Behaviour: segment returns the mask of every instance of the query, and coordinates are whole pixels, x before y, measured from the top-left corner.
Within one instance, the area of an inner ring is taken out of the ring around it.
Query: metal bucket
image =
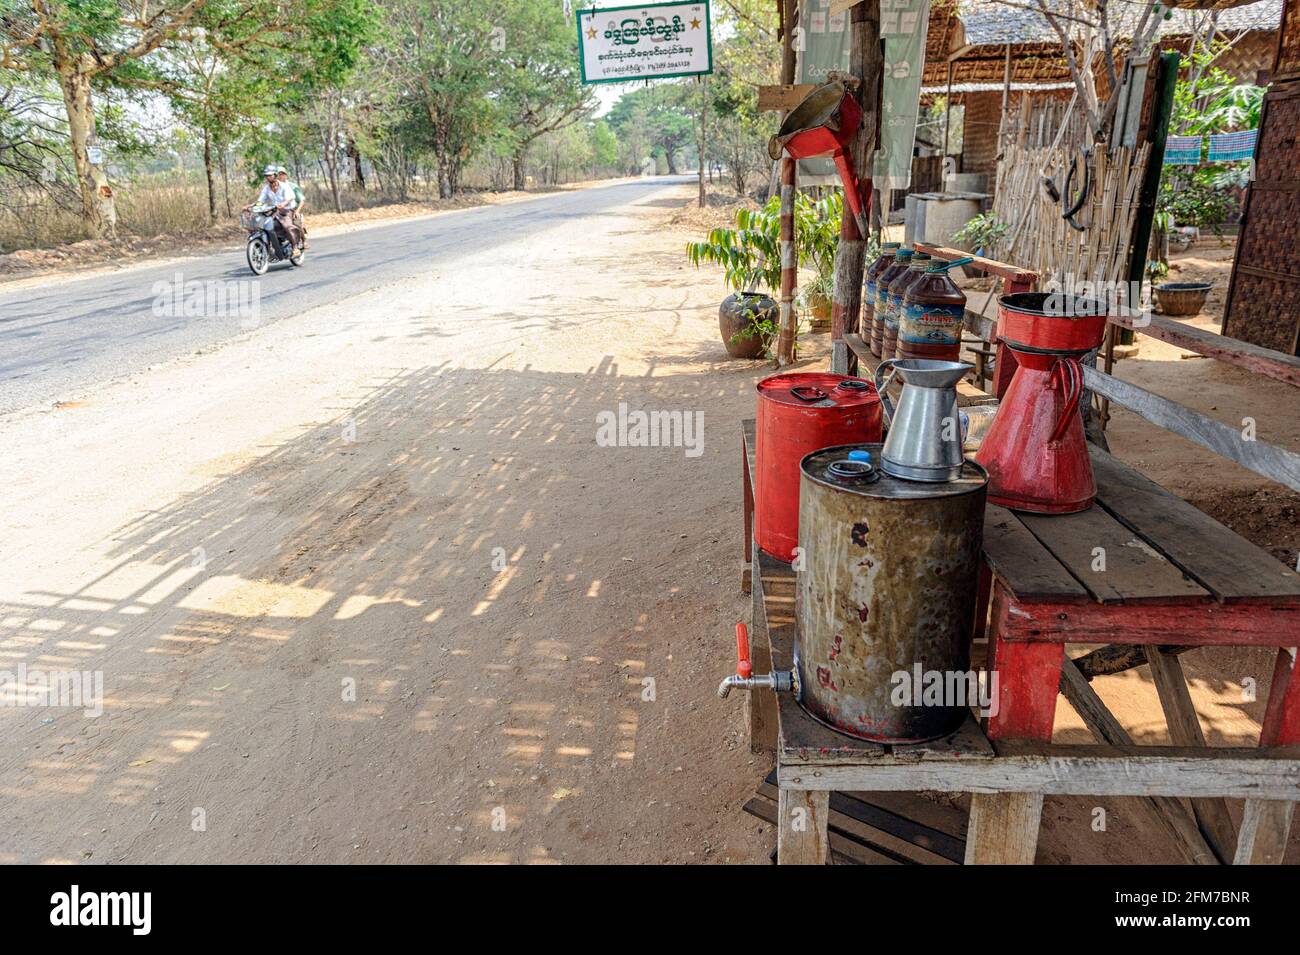
[[[771,375],[757,383],[755,506],[754,531],[759,548],[785,562],[792,561],[797,540],[800,474],[799,465],[804,456],[820,448],[854,442],[879,441],[883,430],[881,403],[873,385],[865,380],[819,372]]]
[[[822,449],[802,459],[798,541],[803,561],[795,595],[800,634],[795,652],[803,707],[816,719],[849,736],[881,742],[920,742],[949,734],[964,720],[968,705],[937,705],[911,697],[917,705],[899,704],[900,674],[968,674],[987,482],[983,468],[967,462],[957,480],[945,483],[918,483],[851,466],[850,451],[865,451],[877,462],[882,445],[870,444]]]

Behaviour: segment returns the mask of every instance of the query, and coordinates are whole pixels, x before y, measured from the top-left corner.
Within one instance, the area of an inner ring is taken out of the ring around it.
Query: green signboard
[[[707,74],[712,72],[711,24],[708,3],[704,0],[682,0],[675,2],[579,10],[576,15],[583,83],[590,84]]]

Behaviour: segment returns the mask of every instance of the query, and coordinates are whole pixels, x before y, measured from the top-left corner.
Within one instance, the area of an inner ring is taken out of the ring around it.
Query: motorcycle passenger
[[[305,206],[305,194],[298,183],[289,179],[287,169],[282,166],[278,166],[278,180],[282,186],[288,190],[293,200],[292,209],[293,221],[301,240],[301,247],[304,251],[307,247],[307,233],[303,216],[303,210]]]
[[[293,222],[291,207],[292,195],[278,180],[278,167],[269,164],[263,171],[265,181],[254,204],[244,207],[244,211],[248,211],[254,205],[266,205],[272,207],[272,212],[263,228],[274,237],[277,228],[283,231],[293,247],[297,247],[297,237]]]

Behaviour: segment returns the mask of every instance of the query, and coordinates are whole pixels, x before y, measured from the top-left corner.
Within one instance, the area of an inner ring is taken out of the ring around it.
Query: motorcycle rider
[[[293,199],[292,210],[294,224],[298,231],[301,241],[301,247],[304,251],[307,247],[307,233],[302,211],[305,206],[305,194],[297,182],[290,180],[287,169],[283,166],[279,166],[277,178],[281,185],[288,190]]]
[[[278,177],[279,167],[269,164],[263,171],[265,181],[255,202],[245,207],[243,211],[249,211],[253,205],[271,205],[273,212],[263,228],[274,235],[277,227],[281,229],[290,242],[291,246],[297,248],[298,240],[292,214],[292,193],[282,185]]]

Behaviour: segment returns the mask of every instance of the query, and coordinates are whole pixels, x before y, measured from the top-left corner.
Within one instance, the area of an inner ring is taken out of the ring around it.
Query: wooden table
[[[998,710],[983,729],[972,715],[952,737],[921,745],[884,745],[852,739],[814,721],[790,694],[749,693],[751,742],[775,752],[779,792],[778,861],[824,863],[828,852],[826,826],[830,791],[951,791],[973,793],[966,849],[966,863],[1032,863],[1044,794],[1078,794],[1140,797],[1194,861],[1280,862],[1294,805],[1300,794],[1300,679],[1291,680],[1293,654],[1281,650],[1260,748],[1206,748],[1177,660],[1178,647],[1233,644],[1285,646],[1300,639],[1300,577],[1227,529],[1102,452],[1094,452],[1101,504],[1079,515],[1049,517],[1021,516],[991,505],[986,515],[984,591],[991,607],[989,659],[999,674]],[[794,603],[795,575],[790,566],[757,550],[752,534],[753,420],[742,423],[745,538],[752,568],[754,673],[791,668],[797,632]],[[1150,662],[1175,746],[1135,746],[1087,683],[1088,677]],[[1059,686],[1102,742],[1096,745],[1053,745],[1049,740]],[[1223,798],[1248,800],[1234,855]],[[1109,647],[1072,662],[1063,654],[1065,642],[1106,643]],[[1197,818],[1190,819],[1178,799],[1193,798]]]

